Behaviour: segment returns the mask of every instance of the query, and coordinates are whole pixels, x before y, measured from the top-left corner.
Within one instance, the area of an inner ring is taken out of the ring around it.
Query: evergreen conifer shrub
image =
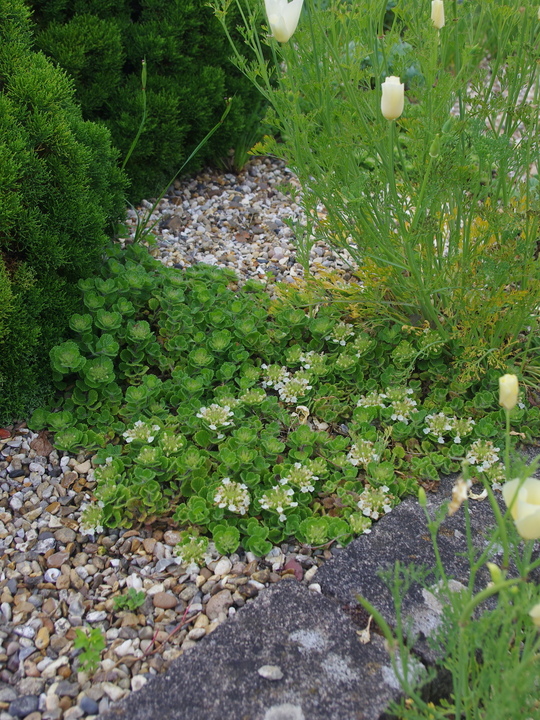
[[[0,0],[0,423],[21,418],[43,401],[50,391],[50,364],[48,352],[64,335],[70,315],[79,308],[78,280],[93,273],[99,265],[110,231],[124,211],[125,178],[118,167],[118,154],[111,144],[110,133],[105,127],[83,120],[80,108],[75,100],[72,81],[43,54],[34,50],[29,13],[22,0]]]
[[[131,183],[129,194],[133,203],[157,195],[194,148],[219,120],[225,108],[225,98],[234,97],[231,110],[223,124],[198,155],[189,169],[227,158],[231,148],[250,147],[257,140],[264,104],[255,88],[230,62],[231,48],[211,9],[200,0],[101,0],[27,0],[33,10],[38,47],[69,73],[74,80],[85,118],[103,123],[110,129],[114,142],[125,157],[137,132],[142,117],[141,65],[143,58],[147,60],[147,121],[137,146],[126,167]],[[236,19],[232,17],[231,32],[235,35]]]

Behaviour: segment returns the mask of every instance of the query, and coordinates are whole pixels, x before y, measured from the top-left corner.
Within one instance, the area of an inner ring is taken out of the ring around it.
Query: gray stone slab
[[[371,635],[371,642],[362,644],[352,621],[334,602],[292,580],[285,580],[263,592],[226,623],[201,641],[199,645],[173,662],[166,673],[153,679],[139,691],[132,694],[112,708],[101,720],[147,720],[152,717],[161,720],[377,720],[383,720],[390,701],[399,697],[399,690],[382,638]],[[284,676],[278,680],[264,679],[257,670],[266,665],[278,666]]]
[[[360,594],[374,605],[391,626],[395,626],[395,611],[393,598],[388,586],[379,573],[392,571],[397,561],[404,566],[412,564],[435,568],[435,555],[424,512],[416,498],[408,498],[394,510],[376,523],[371,533],[357,538],[332,560],[321,567],[314,578],[325,596],[336,600],[342,608],[361,625],[365,623],[366,613],[357,599]],[[438,604],[434,595],[415,583],[401,598],[403,615],[417,639],[413,647],[424,663],[431,664],[437,659],[427,640],[440,624],[442,607]],[[438,548],[447,576],[454,579],[453,587],[458,590],[469,583],[470,568],[467,552],[465,513],[463,506],[454,516],[445,518],[438,533]],[[471,532],[473,544],[477,550],[483,551],[488,545],[495,522],[492,508],[487,498],[483,500],[469,500]],[[427,496],[429,513],[432,518],[443,503],[450,499],[454,478],[447,477],[441,482],[438,492]],[[487,568],[484,564],[477,574],[475,590],[483,589],[491,579]],[[489,560],[500,565],[502,561],[502,554],[498,548],[494,548]],[[430,574],[427,580],[428,587],[432,583],[436,593],[436,577]],[[502,497],[497,494],[501,511],[505,510]]]

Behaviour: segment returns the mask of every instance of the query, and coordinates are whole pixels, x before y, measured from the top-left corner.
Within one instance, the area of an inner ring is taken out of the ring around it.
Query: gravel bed
[[[190,180],[176,181],[152,215],[147,216],[154,203],[144,200],[141,208],[128,211],[127,224],[133,238],[138,217],[147,219],[157,240],[157,246],[150,251],[166,265],[182,268],[198,263],[204,263],[233,269],[241,280],[256,279],[268,285],[271,292],[276,282],[293,283],[304,275],[303,267],[297,260],[294,242],[294,231],[286,222],[304,223],[305,217],[300,207],[286,191],[288,186],[292,187],[298,198],[301,194],[298,181],[280,160],[265,158],[255,158],[240,175],[207,171]],[[336,270],[347,280],[351,278],[348,254],[343,252],[339,258],[324,242],[316,241],[310,251],[310,272],[315,275],[322,271]],[[324,217],[324,206],[318,207],[319,217]]]
[[[91,453],[72,455],[55,451],[46,432],[32,433],[24,425],[0,429],[0,720],[74,720],[104,713],[111,703],[146,684],[149,677],[165,670],[173,659],[197,646],[198,642],[267,586],[288,578],[320,591],[314,577],[319,566],[339,550],[317,550],[286,544],[274,547],[264,559],[242,551],[223,558],[214,550],[204,567],[180,565],[174,553],[179,531],[163,522],[128,530],[108,531],[93,538],[79,531],[80,506],[93,500],[94,483]],[[182,268],[200,262],[233,268],[241,281],[253,277],[267,283],[270,293],[276,282],[293,282],[304,273],[296,259],[292,232],[284,220],[302,221],[301,209],[278,186],[298,184],[291,172],[278,160],[255,159],[240,176],[207,171],[194,178],[176,182],[152,216],[157,243],[150,251],[167,265]],[[74,640],[77,627],[100,627],[106,635],[106,647],[95,675],[82,672]],[[320,242],[311,249],[311,270],[335,268],[348,280],[347,264]],[[115,611],[114,599],[132,587],[145,592],[145,604],[133,611]],[[137,214],[146,215],[152,203],[144,201],[141,208],[128,211],[128,224],[134,233]]]

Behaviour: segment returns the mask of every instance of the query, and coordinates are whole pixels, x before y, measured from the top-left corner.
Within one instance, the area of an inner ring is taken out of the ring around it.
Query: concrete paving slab
[[[362,644],[352,621],[334,602],[292,580],[285,580],[262,593],[226,623],[173,663],[167,673],[152,680],[140,690],[112,708],[102,720],[192,720],[382,720],[391,700],[399,698],[399,688],[381,637],[372,634],[370,643]],[[265,666],[272,666],[267,674],[281,676],[278,680],[265,678],[258,671]]]
[[[391,573],[397,561],[405,566],[415,564],[431,569],[435,567],[435,555],[425,515],[416,498],[409,498],[375,524],[372,533],[357,538],[332,560],[321,567],[314,577],[326,597],[333,598],[353,619],[358,618],[360,624],[365,623],[366,615],[358,600],[360,594],[374,605],[391,626],[395,627],[395,610],[392,595],[387,584],[380,576],[380,572]],[[414,650],[426,665],[433,664],[437,658],[428,641],[442,621],[442,607],[435,597],[437,590],[435,574],[429,574],[427,581],[429,587],[432,583],[433,592],[427,591],[415,582],[401,597],[402,615],[410,624],[411,634],[417,637]],[[438,546],[441,559],[448,576],[453,579],[452,590],[458,591],[469,583],[470,567],[467,550],[467,535],[464,510],[462,507],[453,517],[445,516],[438,534]],[[487,498],[482,500],[469,500],[471,536],[474,547],[481,552],[487,548],[495,523],[492,507]],[[429,513],[432,518],[444,502],[450,499],[455,476],[443,479],[437,493],[427,495]],[[491,579],[485,564],[478,572],[475,585],[477,591],[485,587]],[[495,546],[488,560],[500,565],[502,561],[502,551]],[[500,508],[504,514],[505,508],[501,495],[497,493]],[[479,610],[497,602],[495,597]],[[533,575],[537,582],[540,578],[538,569]],[[515,575],[515,568],[510,567],[509,575]]]

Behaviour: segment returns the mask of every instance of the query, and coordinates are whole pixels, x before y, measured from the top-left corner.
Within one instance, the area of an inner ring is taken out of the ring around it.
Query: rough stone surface
[[[187,717],[200,718],[266,720],[270,717],[303,717],[307,720],[323,720],[380,719],[390,700],[397,698],[397,690],[387,682],[390,661],[381,638],[373,634],[371,643],[363,646],[359,641],[355,626],[347,615],[333,602],[292,581],[283,581],[261,594],[256,600],[199,644],[195,663],[191,654],[184,655],[172,664],[167,673],[152,680],[139,691],[113,707],[101,720],[146,720],[151,717],[183,720]],[[284,678],[268,682],[257,670],[264,665],[279,666]],[[276,709],[286,704],[297,708],[296,715],[282,715]],[[201,693],[201,688],[212,689]]]
[[[358,600],[359,594],[374,605],[391,625],[395,625],[394,603],[388,587],[379,574],[392,571],[397,560],[404,566],[412,564],[434,568],[435,557],[425,515],[416,498],[409,498],[374,525],[371,533],[357,538],[338,556],[318,569],[316,577],[323,595],[333,599],[361,624],[367,622],[367,615]],[[433,575],[433,593],[426,592],[416,583],[402,599],[402,614],[412,620],[412,631],[419,638],[414,648],[426,662],[432,662],[435,656],[425,640],[440,625],[442,608],[437,599],[436,579]],[[438,547],[447,575],[457,583],[467,585],[469,577],[469,562],[463,555],[467,550],[465,515],[462,509],[453,516],[445,518],[438,533]],[[472,537],[476,548],[484,550],[494,524],[492,507],[487,498],[481,501],[469,500]],[[432,519],[442,502],[450,499],[454,478],[449,477],[442,479],[438,492],[427,496],[427,508]],[[485,565],[477,574],[477,590],[484,588],[491,579]],[[501,565],[502,554],[493,553],[488,560]],[[502,499],[498,494],[500,507],[504,510]],[[453,584],[454,589],[459,589],[459,584]]]

